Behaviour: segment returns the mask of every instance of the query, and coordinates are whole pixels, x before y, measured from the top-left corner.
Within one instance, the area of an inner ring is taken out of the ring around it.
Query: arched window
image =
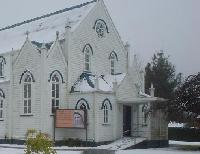
[[[24,114],[30,114],[32,112],[31,109],[32,111],[31,106],[31,86],[32,78],[30,74],[28,73],[24,75],[24,79],[23,88],[24,86],[23,90],[24,98],[23,96],[24,100]]]
[[[51,110],[53,114],[55,111],[55,109],[59,109],[60,97],[60,82],[59,78],[57,74],[54,74],[51,79],[52,85],[52,99]]]
[[[109,110],[112,110],[112,105],[109,99],[105,99],[102,104],[101,110],[102,108],[103,112],[103,123],[107,124],[108,123],[110,122],[109,116],[110,118],[109,114]]]
[[[4,94],[1,90],[0,92],[0,119],[4,118],[3,117],[3,115],[4,103],[3,105],[4,101],[3,103],[4,99]]]
[[[112,75],[116,74],[116,63],[118,60],[117,54],[113,51],[114,52],[111,52],[109,57],[110,63],[110,67],[111,73]]]
[[[84,66],[84,70],[88,72],[91,72],[91,60],[93,52],[92,47],[88,44],[86,44],[83,50],[84,56],[84,64],[85,62]]]
[[[104,114],[104,123],[108,123],[108,108],[107,104],[104,104],[103,108]]]
[[[75,109],[87,110],[90,109],[88,102],[83,98],[82,98],[76,102],[78,103],[76,104]]]
[[[98,36],[99,37],[101,38],[106,36],[104,35],[107,33],[109,33],[108,30],[108,28],[105,21],[101,19],[97,19],[99,20],[96,20],[95,24],[93,28],[94,28]]]
[[[1,78],[4,77],[4,65],[6,64],[5,59],[3,56],[0,56],[0,76]]]
[[[143,106],[142,104],[142,126],[147,126],[148,110],[148,104],[144,104]]]

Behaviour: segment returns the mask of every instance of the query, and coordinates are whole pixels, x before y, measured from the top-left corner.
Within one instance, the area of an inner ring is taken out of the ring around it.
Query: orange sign
[[[85,115],[86,115],[84,110],[75,110],[63,109],[59,109],[57,110],[56,111],[56,117],[55,121],[56,119],[55,127],[58,128],[85,128],[85,122],[86,118]]]

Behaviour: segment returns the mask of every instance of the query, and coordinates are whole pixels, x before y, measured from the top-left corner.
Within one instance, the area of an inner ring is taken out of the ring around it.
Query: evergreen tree
[[[145,87],[147,94],[150,87],[151,83],[153,83],[155,90],[155,95],[156,97],[160,97],[172,100],[174,97],[174,90],[181,80],[181,74],[178,74],[177,77],[175,71],[175,67],[169,60],[169,56],[165,56],[163,51],[161,49],[161,51],[153,55],[152,61],[146,65],[145,70],[146,73],[145,78]]]
[[[181,115],[183,116],[178,118],[181,122],[185,122],[184,121],[194,126],[194,125],[200,127],[200,73],[199,73],[195,75],[190,75],[184,82],[184,83],[177,87],[175,91],[174,108],[176,108],[179,115]]]
[[[154,104],[154,109],[162,109],[167,115],[168,121],[176,121],[182,117],[182,115],[178,112],[177,111],[178,107],[176,103],[174,101],[175,96],[174,93],[177,86],[181,83],[182,79],[182,75],[180,72],[177,76],[175,71],[175,67],[169,60],[169,56],[165,56],[164,52],[161,49],[161,51],[153,55],[152,61],[146,65],[145,70],[146,75],[145,76],[145,87],[147,94],[149,91],[149,89],[151,85],[151,83],[153,83],[155,90],[155,97],[159,97],[167,99],[169,101],[159,103],[157,102],[155,106]]]

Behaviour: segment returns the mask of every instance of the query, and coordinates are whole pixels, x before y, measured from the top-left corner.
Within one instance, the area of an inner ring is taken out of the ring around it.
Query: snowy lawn
[[[24,154],[24,149],[20,149],[10,148],[0,148],[0,154]],[[78,151],[61,151],[57,150],[57,154],[82,154],[82,152]]]
[[[124,146],[132,143],[132,140],[125,138],[124,139],[116,141],[108,145],[104,145],[94,148],[96,147],[91,148],[91,147],[68,147],[62,146],[64,147],[56,147],[57,151],[57,154],[82,154],[81,150],[79,151],[66,151],[72,149],[74,150],[83,149],[111,149],[116,150],[116,154],[200,154],[200,142],[193,142],[173,141],[169,141],[170,147],[166,148],[150,149],[143,149],[123,150],[119,150]],[[22,145],[8,145],[10,144],[5,145],[1,144],[0,146],[4,146],[5,147],[0,147],[0,154],[24,154],[24,146]]]
[[[200,154],[200,142],[191,142],[175,141],[169,141],[170,147],[166,148],[150,149],[141,149],[129,150],[125,150],[117,151],[116,154]]]
[[[136,149],[134,150],[127,150],[117,151],[116,154],[199,154],[200,152],[198,151],[183,151],[168,149]]]

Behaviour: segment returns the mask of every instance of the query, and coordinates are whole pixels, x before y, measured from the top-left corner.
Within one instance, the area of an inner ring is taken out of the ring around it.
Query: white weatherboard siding
[[[13,119],[14,117],[13,124],[13,136],[17,138],[20,137],[24,137],[26,130],[30,128],[40,129],[40,122],[41,112],[40,108],[41,98],[40,92],[41,94],[41,89],[40,78],[36,78],[36,77],[41,75],[41,69],[40,58],[41,58],[38,50],[34,49],[29,41],[30,40],[27,40],[22,48],[20,53],[19,53],[17,61],[14,63],[13,70],[13,96],[12,100],[16,101],[13,104]],[[20,83],[20,80],[22,73],[27,70],[28,70],[34,75],[35,81],[36,82],[32,82],[32,88],[31,92],[32,96],[32,107],[31,105],[32,111],[32,116],[23,116],[23,83],[24,82]]]
[[[109,56],[112,51],[116,52],[118,56],[118,60],[116,68],[116,73],[122,73],[126,72],[126,51],[125,51],[123,46],[118,38],[118,35],[110,18],[102,4],[100,3],[100,4],[95,6],[82,22],[73,33],[71,38],[70,41],[71,52],[69,54],[69,80],[69,85],[71,88],[71,84],[75,82],[79,76],[84,70],[84,57],[83,48],[86,44],[90,44],[93,50],[91,71],[93,74],[100,75],[104,74],[104,75],[112,73],[110,71],[110,65]],[[106,37],[101,38],[97,37],[97,35],[94,29],[93,29],[95,22],[98,19],[103,19],[106,23],[109,29],[109,33],[107,34],[106,32]]]
[[[54,136],[54,116],[51,112],[52,108],[52,84],[51,79],[55,72],[59,80],[59,109],[75,109],[79,100],[83,100],[89,106],[87,120],[87,133],[88,141],[95,142],[104,142],[116,140],[123,136],[123,106],[128,104],[132,109],[131,117],[132,121],[132,135],[136,134],[134,128],[138,125],[137,115],[142,116],[141,103],[148,104],[150,99],[157,100],[144,93],[144,74],[135,60],[132,66],[127,66],[127,51],[114,25],[102,0],[98,0],[76,6],[55,13],[41,18],[36,18],[14,26],[5,28],[5,30],[0,29],[0,52],[11,51],[9,52],[0,54],[1,57],[5,58],[6,63],[4,66],[4,78],[0,78],[0,89],[5,93],[4,104],[4,118],[0,120],[0,139],[7,137],[10,139],[24,140],[27,129],[34,128],[39,131],[47,133],[53,138]],[[82,129],[56,128],[55,135],[55,140],[61,140],[70,138],[86,140],[86,130]],[[31,84],[31,114],[24,114],[24,86],[23,82],[25,73],[30,72],[33,80]],[[151,124],[155,122],[153,118],[148,118],[146,127],[138,127],[138,132],[146,132],[137,134],[150,139],[159,139],[155,134],[151,134],[157,127],[153,128]],[[91,72],[85,72],[85,59],[83,51],[86,44],[90,45],[92,49],[90,68],[91,66]],[[108,27],[103,29],[104,33],[104,37],[99,37],[94,27],[96,22],[100,20]],[[108,100],[108,123],[104,123],[104,113],[102,107],[104,100]],[[111,74],[111,61],[109,59],[111,52],[115,52],[115,74]],[[139,119],[140,124],[144,119]],[[149,131],[150,127],[153,130]],[[139,108],[136,106],[140,104]]]
[[[8,137],[8,131],[7,133],[8,127],[8,122],[7,124],[8,119],[8,115],[9,117],[8,112],[9,111],[8,108],[9,98],[10,97],[6,96],[5,97],[3,100],[3,117],[4,118],[0,119],[0,139],[3,138],[5,138],[5,136]],[[1,90],[3,90],[4,94],[8,94],[9,92],[9,81],[4,82],[0,83]]]

